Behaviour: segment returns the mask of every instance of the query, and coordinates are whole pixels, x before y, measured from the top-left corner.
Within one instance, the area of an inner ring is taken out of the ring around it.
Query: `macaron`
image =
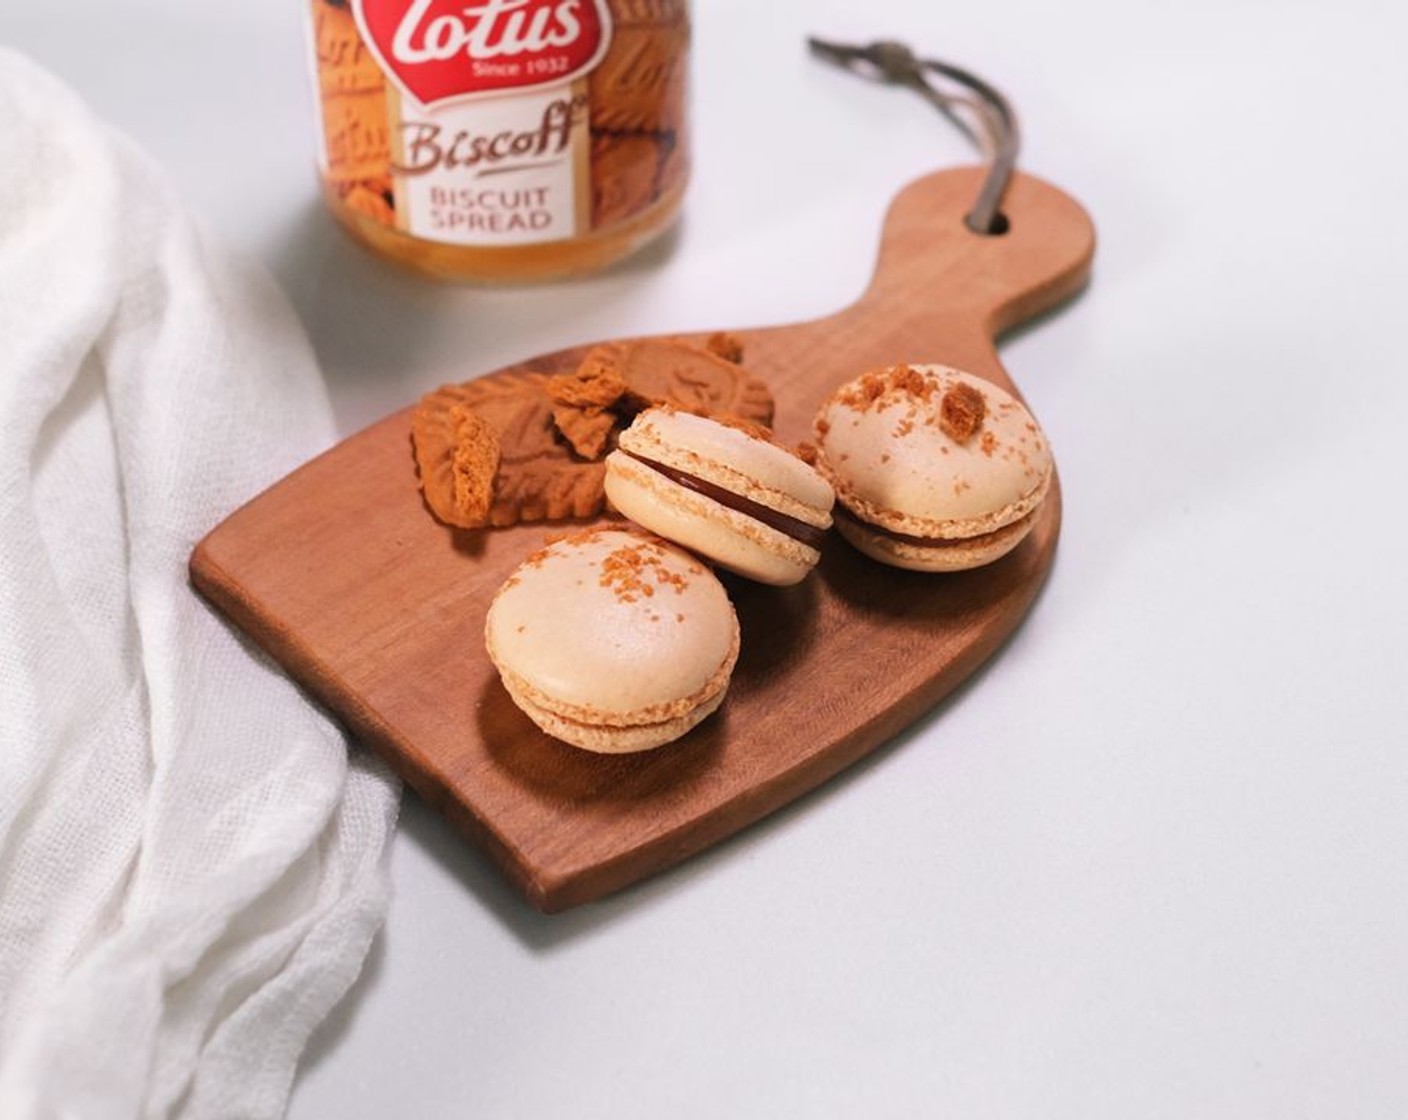
[[[618,448],[607,457],[605,489],[609,503],[627,518],[733,572],[767,584],[783,586],[800,582],[820,560],[820,547],[830,526],[835,494],[830,484],[811,466],[783,448],[746,430],[686,412],[655,408],[641,412],[619,438]]]
[[[514,703],[547,734],[579,748],[600,753],[625,753],[651,749],[677,739],[714,712],[723,700],[739,651],[739,627],[735,611],[717,577],[695,557],[663,540],[634,529],[599,527],[567,536],[531,554],[504,583],[488,609],[485,632],[487,651]]]
[[[814,422],[819,468],[837,492],[836,524],[842,536],[868,557],[896,567],[930,572],[963,570],[990,563],[1014,549],[1030,531],[1050,486],[1054,468],[1047,440],[1030,411],[1010,393],[983,378],[942,365],[899,365],[869,372],[838,388],[823,404]]]

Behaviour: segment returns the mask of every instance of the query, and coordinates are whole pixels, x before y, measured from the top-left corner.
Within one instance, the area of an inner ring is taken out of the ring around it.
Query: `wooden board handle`
[[[750,365],[756,361],[778,391],[778,433],[786,439],[802,438],[809,431],[822,389],[842,383],[865,370],[897,363],[945,363],[981,375],[1020,395],[998,359],[994,342],[1003,332],[1051,308],[1078,292],[1088,279],[1095,246],[1094,227],[1081,205],[1060,190],[1027,174],[1014,174],[1003,207],[1010,229],[1001,235],[979,235],[964,223],[985,174],[982,166],[939,171],[912,182],[897,195],[886,214],[877,262],[870,285],[856,304],[818,320],[746,333]],[[788,369],[800,360],[811,364],[804,372]]]
[[[983,168],[952,169],[926,176],[906,186],[893,200],[886,217],[875,275],[861,303],[907,308],[923,321],[932,315],[982,325],[993,337],[1051,307],[1078,291],[1088,279],[1095,243],[1094,228],[1081,205],[1060,190],[1027,174],[1015,174],[1002,207],[1010,228],[1003,234],[981,235],[969,230],[963,221],[983,180]]]

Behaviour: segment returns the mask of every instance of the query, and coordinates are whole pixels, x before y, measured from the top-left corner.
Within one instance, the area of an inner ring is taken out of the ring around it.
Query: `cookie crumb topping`
[[[959,382],[949,387],[942,396],[940,403],[940,428],[959,444],[966,443],[982,426],[986,413],[986,400],[982,393],[967,383]],[[990,448],[985,441],[984,450],[991,454]]]
[[[705,418],[738,431],[754,439],[768,443],[775,443],[771,428],[758,422],[732,414],[727,413],[713,414],[697,413]]]
[[[839,391],[835,399],[839,404],[860,412],[868,411],[890,393],[927,403],[936,389],[936,383],[919,371],[908,365],[898,365],[881,370],[868,372]]]
[[[652,541],[642,540],[613,549],[602,561],[599,585],[612,591],[619,602],[632,604],[642,597],[653,597],[657,589],[671,587],[679,595],[690,585],[687,577],[682,573],[671,570],[664,561],[668,554],[662,546]]]

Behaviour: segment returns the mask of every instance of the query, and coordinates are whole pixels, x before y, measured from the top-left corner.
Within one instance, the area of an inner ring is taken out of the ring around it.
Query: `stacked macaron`
[[[823,405],[815,421],[819,468],[838,493],[837,527],[842,536],[863,553],[886,564],[919,571],[957,571],[990,563],[1015,548],[1031,529],[1049,488],[1054,469],[1048,443],[1032,415],[1016,398],[991,382],[949,367],[902,365],[870,372],[838,388]]]
[[[770,585],[785,586],[800,582],[819,561],[835,498],[832,487],[816,470],[762,434],[689,413],[657,408],[643,411],[620,437],[618,449],[607,456],[605,490],[609,502],[626,517],[735,573]]]
[[[525,560],[499,591],[489,610],[486,625],[486,647],[513,701],[547,734],[587,750],[612,754],[645,750],[680,737],[720,706],[740,649],[737,615],[717,578],[690,554],[640,531],[603,527],[584,531],[550,544]]]

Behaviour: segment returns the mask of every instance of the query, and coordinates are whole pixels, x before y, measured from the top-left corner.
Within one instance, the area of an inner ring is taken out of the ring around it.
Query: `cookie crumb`
[[[959,444],[966,443],[981,427],[986,414],[986,399],[982,393],[967,383],[960,382],[947,389],[940,401],[940,428]]]
[[[637,543],[620,546],[607,555],[601,562],[600,586],[613,591],[618,601],[627,604],[636,602],[640,597],[653,598],[657,588],[672,587],[679,594],[689,585],[685,575],[670,570],[664,563],[665,549],[655,541],[642,539]]]
[[[886,402],[889,398],[898,397],[927,402],[935,391],[937,382],[909,365],[897,365],[882,370],[867,372],[840,390],[834,398],[842,405],[862,413]]]

